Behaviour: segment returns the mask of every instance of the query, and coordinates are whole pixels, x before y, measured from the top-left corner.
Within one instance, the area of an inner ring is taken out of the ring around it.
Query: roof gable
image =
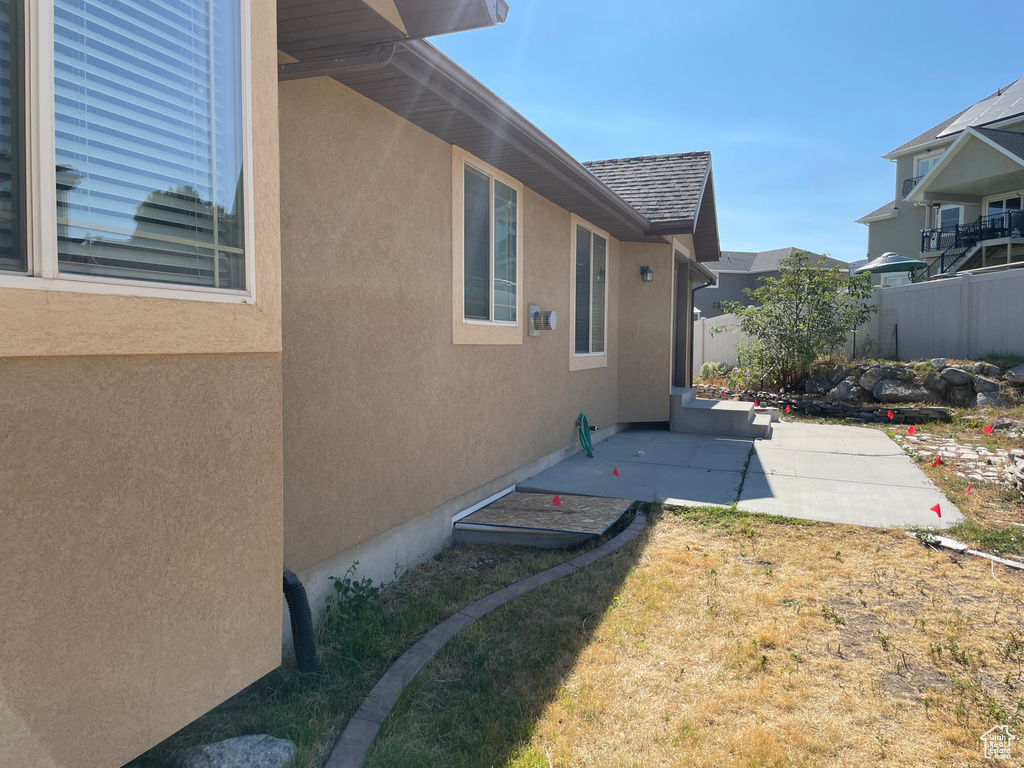
[[[791,247],[758,252],[745,252],[723,251],[719,260],[715,262],[708,262],[705,266],[715,273],[726,272],[755,274],[778,270],[781,261],[798,251],[802,251],[813,259],[823,258],[821,254]],[[826,268],[837,266],[844,268],[848,266],[846,263],[826,256]]]
[[[690,220],[696,220],[701,196],[710,166],[710,152],[702,151],[668,155],[635,157],[586,162],[582,164],[653,224]]]

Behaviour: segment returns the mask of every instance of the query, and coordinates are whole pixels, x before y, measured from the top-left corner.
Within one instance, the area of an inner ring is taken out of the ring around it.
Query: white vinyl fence
[[[733,313],[711,318],[704,318],[694,321],[693,369],[695,377],[705,362],[723,362],[733,367],[738,364],[736,344],[742,335],[739,331],[739,319]],[[712,335],[712,329],[720,327],[726,329]]]
[[[986,273],[961,273],[955,277],[904,286],[876,288],[871,299],[879,308],[866,325],[850,336],[845,354],[851,358],[878,357],[905,361],[938,357],[981,359],[988,355],[1024,355],[1024,268]],[[737,365],[738,319],[732,314],[713,318],[702,318],[694,323],[693,369],[696,376],[704,362],[724,362],[730,365]],[[729,329],[712,336],[710,329],[720,326]]]

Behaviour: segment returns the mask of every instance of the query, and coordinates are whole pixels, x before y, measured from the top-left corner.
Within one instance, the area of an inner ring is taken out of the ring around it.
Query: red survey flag
[[[993,429],[992,425],[991,424],[984,426],[984,433],[988,435],[992,433]]]
[[[561,505],[561,501],[560,496],[556,494],[556,495],[553,500],[553,505],[557,506]]]
[[[722,393],[722,397],[727,397],[727,393],[726,390],[723,390]]]
[[[759,405],[758,401],[756,399],[754,402],[754,406],[756,409]]]
[[[941,518],[941,513],[940,506],[941,505],[937,504],[930,509],[937,514],[937,516]]]
[[[892,420],[894,416],[893,412],[890,409],[887,414],[889,419]]]
[[[911,425],[908,430],[908,435],[914,435],[916,431],[915,425]]]
[[[785,410],[786,414],[790,413],[790,406],[791,405],[787,404]]]
[[[613,469],[613,473],[612,474],[617,477],[620,477],[619,471],[618,471],[617,467]]]
[[[969,483],[965,491],[965,496],[969,496],[971,492],[972,488],[972,483]]]
[[[933,462],[931,466],[935,467],[941,464],[942,462],[941,455],[937,455]]]

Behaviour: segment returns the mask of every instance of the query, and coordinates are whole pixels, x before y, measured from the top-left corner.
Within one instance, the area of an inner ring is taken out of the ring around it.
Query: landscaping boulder
[[[973,378],[973,386],[975,391],[979,393],[986,392],[994,392],[998,391],[999,385],[996,380],[980,375],[975,375]]]
[[[969,386],[952,386],[947,395],[948,399],[955,405],[962,407],[968,407],[973,399],[973,389]]]
[[[941,371],[941,377],[954,387],[960,386],[964,386],[970,383],[972,379],[971,373],[959,367],[948,367]]]
[[[862,402],[866,397],[866,392],[859,386],[848,380],[843,380],[835,388],[830,391],[828,396],[830,400],[834,401],[851,402]]]
[[[930,364],[932,368],[936,370],[940,370],[946,366],[947,362],[946,358],[934,358],[930,360]]]
[[[832,389],[832,382],[826,376],[818,375],[814,375],[809,378],[805,385],[805,389],[808,394],[824,394]]]
[[[885,379],[878,382],[872,390],[872,394],[878,402],[887,403],[928,402],[935,402],[937,398],[935,393],[921,385],[893,380]]]
[[[1004,407],[1006,404],[1000,396],[997,391],[979,391],[976,397],[976,405],[980,407]]]
[[[994,430],[1007,430],[1024,432],[1024,422],[1008,417],[1001,417],[992,422],[992,426]]]
[[[1019,365],[1009,369],[1004,376],[1005,381],[1018,386],[1024,385],[1024,364]]]
[[[930,389],[940,393],[945,393],[949,387],[949,383],[944,379],[935,371],[929,373],[924,383]]]
[[[859,383],[860,387],[867,391],[873,390],[873,388],[882,378],[880,366],[875,365],[869,368],[860,378]]]
[[[843,380],[845,376],[845,368],[841,365],[837,365],[828,373],[827,378],[832,384],[836,384]]]
[[[296,753],[296,746],[290,741],[263,734],[238,737],[215,743],[191,747],[181,752],[177,757],[176,768],[286,768],[291,765]]]

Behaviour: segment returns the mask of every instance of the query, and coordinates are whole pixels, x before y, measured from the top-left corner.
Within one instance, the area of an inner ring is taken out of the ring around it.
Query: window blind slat
[[[239,289],[244,288],[244,270],[241,181],[240,0],[55,0],[55,109],[58,170],[58,254],[61,272]]]

